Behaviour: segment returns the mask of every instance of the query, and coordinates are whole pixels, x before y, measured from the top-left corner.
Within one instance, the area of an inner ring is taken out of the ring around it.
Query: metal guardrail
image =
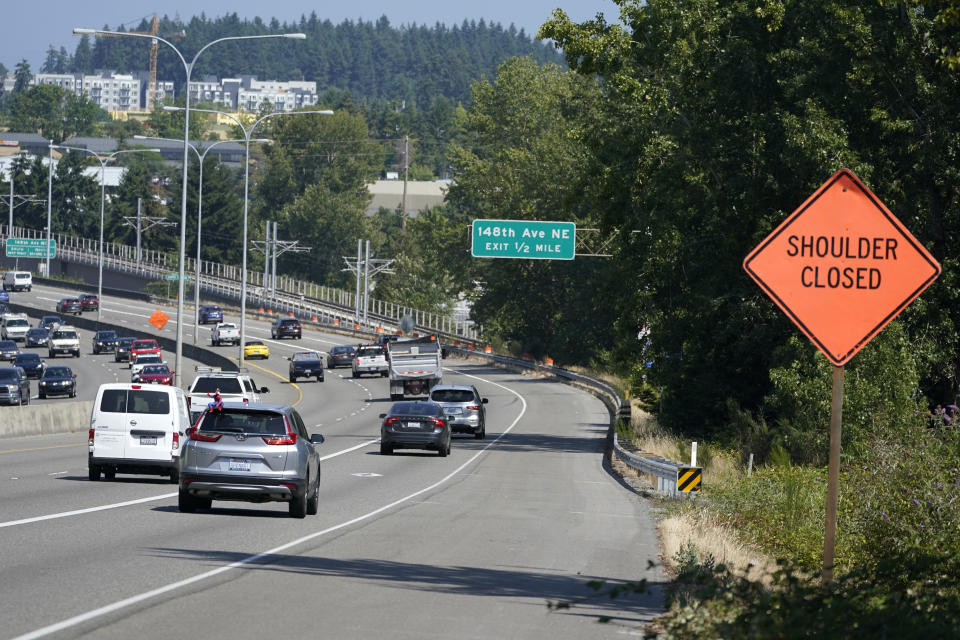
[[[446,347],[452,352],[477,357],[482,357],[501,364],[542,372],[584,385],[596,391],[611,411],[610,439],[612,452],[619,459],[632,468],[657,478],[657,491],[674,498],[692,495],[677,490],[678,469],[684,465],[655,455],[643,452],[638,454],[627,451],[619,443],[616,431],[617,422],[624,420],[629,423],[631,418],[631,408],[629,402],[620,396],[614,387],[604,381],[553,366],[526,359],[519,359],[490,353],[460,346]]]
[[[277,278],[276,293],[265,297],[262,272],[248,270],[247,303],[255,308],[262,306],[284,314],[293,313],[302,319],[315,317],[354,323],[355,293],[283,276]],[[370,297],[367,326],[392,331],[397,329],[401,318],[407,315],[412,316],[417,332],[436,334],[449,339],[478,339],[478,331],[472,323],[458,321],[454,317],[437,314]],[[135,247],[118,243],[104,242],[104,267],[109,270],[160,280],[175,272],[176,264],[168,264],[168,256],[162,252],[143,249],[138,262]],[[240,267],[205,261],[201,261],[201,290],[230,299],[240,300]],[[91,265],[98,264],[99,254],[96,240],[56,233],[50,235],[57,243],[57,258],[72,262]],[[0,225],[0,237],[45,238],[45,231],[13,226],[12,231],[5,225]],[[192,277],[196,269],[196,260],[187,257],[185,264],[185,272]]]

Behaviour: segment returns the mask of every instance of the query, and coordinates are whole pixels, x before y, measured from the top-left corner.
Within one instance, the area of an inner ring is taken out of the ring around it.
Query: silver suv
[[[487,398],[481,398],[479,391],[473,385],[435,385],[430,393],[430,400],[440,404],[453,433],[473,433],[476,439],[483,439],[485,435],[485,409],[484,405],[488,402]]]
[[[189,438],[182,448],[179,459],[179,509],[185,513],[210,508],[213,500],[238,501],[259,503],[273,501],[288,502],[291,517],[301,518],[318,513],[320,470],[320,457],[315,448],[325,440],[321,434],[309,434],[300,415],[290,406],[231,402],[223,404],[223,409],[207,408],[196,425],[188,430]]]

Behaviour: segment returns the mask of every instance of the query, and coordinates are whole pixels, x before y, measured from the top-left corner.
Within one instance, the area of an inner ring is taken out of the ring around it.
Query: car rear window
[[[472,391],[468,390],[445,389],[441,390],[434,390],[431,394],[431,400],[438,402],[468,402],[474,400],[474,395]]]
[[[199,426],[200,431],[224,431],[250,434],[281,435],[288,433],[282,414],[273,412],[238,410],[226,410],[224,411],[211,411],[206,413]]]
[[[403,416],[435,416],[439,415],[439,409],[438,405],[432,403],[418,402],[397,402],[391,408],[390,415]]]
[[[67,331],[59,330],[54,332],[53,337],[55,339],[78,339],[78,334],[74,331]]]
[[[137,340],[133,342],[134,348],[143,349],[148,348],[152,349],[159,348],[158,343],[154,340]]]
[[[195,394],[208,393],[212,393],[219,389],[221,393],[238,394],[243,393],[239,378],[222,377],[202,377],[196,379],[194,386],[191,393]]]
[[[170,405],[169,396],[166,392],[132,389],[108,389],[103,392],[99,411],[110,413],[135,413],[157,415],[165,415],[170,413]]]
[[[371,347],[362,347],[357,351],[357,355],[360,356],[370,357],[371,356],[378,356],[384,354],[383,347],[377,346]]]

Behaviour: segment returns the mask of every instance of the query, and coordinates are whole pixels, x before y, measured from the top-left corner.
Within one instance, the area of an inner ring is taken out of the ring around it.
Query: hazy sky
[[[156,0],[149,2],[142,0],[14,0],[3,3],[0,23],[0,60],[10,71],[22,59],[26,58],[35,74],[43,63],[48,46],[64,46],[71,55],[76,47],[77,37],[71,34],[74,27],[102,28],[105,24],[113,28],[123,24],[135,29],[141,18],[157,15],[180,16],[184,21],[203,12],[209,19],[236,12],[242,18],[260,17],[267,21],[274,16],[281,22],[293,22],[315,10],[319,18],[337,23],[348,20],[374,21],[385,14],[393,26],[414,23],[432,25],[437,22],[452,26],[463,21],[484,19],[508,27],[511,23],[533,35],[541,24],[547,20],[554,9],[561,8],[573,19],[579,21],[590,19],[598,12],[603,12],[609,21],[615,21],[619,11],[612,0],[504,0],[427,2],[423,0],[361,0],[354,2],[283,0],[268,3],[261,0]]]

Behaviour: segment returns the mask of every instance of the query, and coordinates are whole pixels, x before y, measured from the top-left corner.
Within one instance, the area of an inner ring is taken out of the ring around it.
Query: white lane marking
[[[429,492],[446,483],[470,465],[513,429],[525,414],[527,407],[527,403],[521,394],[503,385],[468,374],[461,374],[502,388],[514,394],[522,403],[521,411],[512,422],[500,435],[478,451],[465,462],[438,481],[417,491],[365,514],[302,537],[264,552],[250,556],[224,566],[121,600],[16,637],[11,640],[32,640],[71,628],[97,618],[170,592],[175,592],[188,586],[280,553],[309,541],[362,522]]]
[[[69,472],[67,471],[57,471],[59,472],[49,473],[46,475],[50,476],[55,476],[65,474]]]
[[[382,477],[382,474],[371,472],[359,472],[351,474],[352,475],[358,477],[370,478],[375,477]]]
[[[144,498],[124,502],[53,514],[0,523],[0,528],[10,527],[25,524],[90,513],[127,506],[174,497],[179,495],[175,492]]]
[[[336,452],[320,458],[321,462],[356,450],[372,445],[371,444],[379,443],[380,439],[378,438],[356,445],[347,449]]]

